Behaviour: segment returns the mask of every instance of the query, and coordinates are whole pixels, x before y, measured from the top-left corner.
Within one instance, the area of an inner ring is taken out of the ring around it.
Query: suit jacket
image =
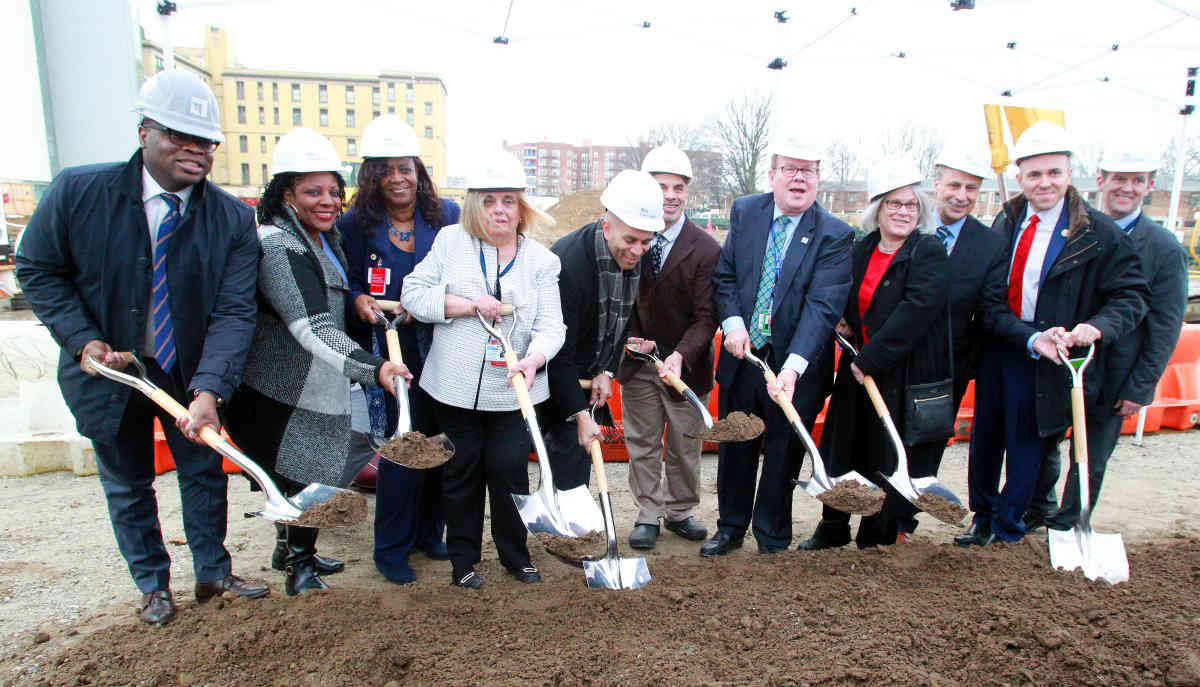
[[[683,359],[682,380],[698,394],[703,395],[712,389],[714,364],[713,337],[717,324],[714,304],[712,275],[721,251],[720,244],[688,219],[672,247],[658,279],[651,280],[644,260],[637,299],[628,335],[655,340],[663,358],[678,350]],[[625,384],[645,363],[626,355],[620,364],[618,380]]]
[[[950,290],[951,323],[954,341],[954,370],[956,398],[961,399],[970,380],[974,378],[983,345],[982,321],[985,303],[1007,299],[1008,247],[1003,237],[972,216],[968,215],[950,254],[946,277]]]
[[[853,229],[814,202],[801,218],[794,232],[777,279],[772,306],[770,343],[776,358],[775,368],[781,367],[789,354],[796,354],[808,362],[794,394],[794,404],[801,415],[817,413],[823,403],[832,379],[832,332],[846,305],[852,282],[850,249],[853,239]],[[739,315],[749,327],[775,211],[773,193],[736,198],[730,213],[730,229],[714,274],[718,322]],[[744,362],[721,350],[716,379],[722,385],[730,384]]]
[[[1063,212],[1053,234],[1043,267],[1034,322],[1026,323],[1013,313],[1004,301],[988,303],[984,324],[985,332],[996,337],[994,344],[1014,348],[1024,353],[1028,339],[1036,332],[1061,325],[1069,330],[1085,321],[1101,331],[1095,358],[1084,376],[1086,404],[1090,408],[1097,408],[1107,376],[1106,371],[1109,348],[1134,330],[1145,313],[1148,290],[1132,241],[1107,216],[1088,205],[1072,186],[1067,192]],[[1037,362],[1036,415],[1039,437],[1049,437],[1065,430],[1070,421],[1069,378],[1063,368],[1045,359]],[[1012,254],[1026,210],[1027,200],[1022,195],[1006,203],[993,228],[1001,232]]]
[[[149,230],[141,197],[142,154],[139,149],[128,162],[82,166],[63,170],[50,186],[26,228],[16,254],[17,275],[34,311],[62,348],[57,376],[65,399],[76,418],[79,433],[102,443],[114,443],[132,388],[81,372],[77,355],[88,341],[99,338],[117,350],[141,349],[144,341],[152,273]],[[252,209],[207,180],[195,185],[182,221],[170,242],[165,262],[177,356],[177,368],[189,390],[208,389],[228,401],[239,383],[255,326],[259,247]]]
[[[1117,400],[1129,400],[1144,405],[1152,403],[1156,386],[1173,352],[1180,334],[1187,300],[1188,282],[1185,254],[1178,240],[1168,231],[1143,213],[1128,231],[1148,284],[1147,312],[1137,329],[1110,346],[1108,374],[1096,410],[1111,409]]]

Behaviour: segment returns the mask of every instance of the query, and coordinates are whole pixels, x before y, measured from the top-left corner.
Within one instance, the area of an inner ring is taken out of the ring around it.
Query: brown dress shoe
[[[158,625],[164,625],[171,621],[176,615],[176,608],[170,590],[160,590],[149,593],[143,594],[139,619],[147,624]]]
[[[232,574],[222,579],[212,582],[204,582],[195,584],[195,598],[202,603],[224,592],[229,592],[235,595],[252,599],[262,598],[269,594],[269,589],[266,584],[252,583]]]

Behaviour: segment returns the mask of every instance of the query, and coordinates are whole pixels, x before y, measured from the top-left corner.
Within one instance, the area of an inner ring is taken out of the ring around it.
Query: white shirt
[[[1021,319],[1027,322],[1034,322],[1043,264],[1059,217],[1064,208],[1065,197],[1049,210],[1036,212],[1039,220],[1023,272],[1022,286]],[[1021,225],[1022,229],[1018,237],[1018,244],[1033,214],[1028,211],[1033,208],[1030,204]],[[1013,262],[1010,262],[1010,281],[1012,272],[1012,266],[1016,256],[1016,250],[1014,245]]]
[[[658,266],[660,271],[665,265],[670,251],[673,245],[681,233],[683,226],[687,219],[685,213],[681,213],[679,219],[659,235],[663,237],[661,260]]]
[[[166,192],[151,176],[147,168],[143,165],[142,176],[142,200],[149,230],[150,254],[152,261],[159,227],[171,207],[161,196]],[[143,355],[154,356],[154,342],[152,308],[153,292],[151,287],[147,303],[145,337]],[[180,208],[181,217],[185,214],[193,186],[190,185],[181,190],[173,193],[181,199]]]

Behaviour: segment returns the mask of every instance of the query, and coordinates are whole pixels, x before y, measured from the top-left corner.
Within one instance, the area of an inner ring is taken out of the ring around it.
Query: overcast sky
[[[874,141],[877,130],[905,120],[943,132],[949,144],[987,151],[981,104],[988,102],[1063,108],[1074,135],[1086,142],[1132,141],[1158,152],[1178,130],[1186,67],[1200,65],[1200,0],[976,0],[976,10],[952,11],[947,0],[881,0],[784,2],[709,0],[513,0],[505,47],[490,41],[503,30],[509,0],[435,0],[431,2],[179,0],[173,27],[176,45],[200,46],[206,23],[230,29],[236,61],[251,67],[374,74],[385,69],[439,72],[447,85],[449,173],[463,173],[477,151],[499,146],[502,139],[625,144],[649,127],[671,123],[701,124],[732,95],[776,92],[775,74],[765,66],[776,55],[789,60],[779,82],[784,127],[801,132],[822,147],[835,139]],[[162,30],[151,0],[131,0],[150,38],[161,41]],[[771,14],[786,9],[791,21],[780,26]],[[1192,123],[1190,136],[1200,135],[1200,124]]]

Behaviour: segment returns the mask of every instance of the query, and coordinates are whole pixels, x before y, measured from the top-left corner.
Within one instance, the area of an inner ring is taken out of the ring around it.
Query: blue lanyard
[[[492,297],[498,300],[501,298],[501,292],[500,279],[508,273],[512,268],[519,253],[519,243],[513,257],[507,265],[502,267],[500,265],[499,252],[498,248],[496,249],[497,255],[498,273],[495,280],[495,287],[494,291],[488,283],[486,264],[482,245],[481,241],[479,252],[479,260],[485,288]]]

